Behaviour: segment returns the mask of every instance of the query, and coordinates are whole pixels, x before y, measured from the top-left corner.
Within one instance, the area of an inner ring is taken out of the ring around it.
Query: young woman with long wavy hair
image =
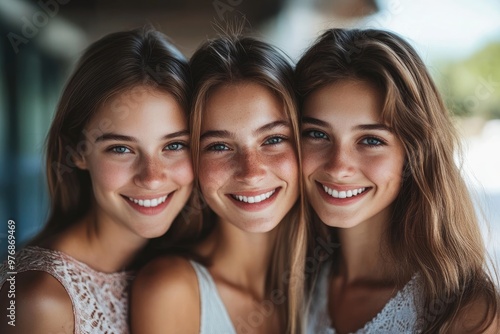
[[[130,269],[150,238],[158,237],[167,231],[191,194],[193,177],[189,143],[187,115],[191,84],[187,60],[162,33],[150,28],[145,28],[109,34],[89,46],[78,63],[63,92],[47,138],[46,168],[51,202],[50,216],[42,232],[26,247],[16,254],[15,271],[15,326],[9,325],[4,313],[13,301],[8,295],[11,276],[7,277],[8,267],[2,267],[0,304],[3,309],[0,333],[128,333],[128,291],[133,273]],[[3,284],[8,278],[9,284]]]
[[[303,144],[303,165],[306,193],[313,209],[313,227],[318,235],[330,238],[340,246],[332,259],[325,262],[315,284],[309,320],[309,333],[476,333],[481,332],[498,333],[499,302],[497,289],[486,269],[486,253],[472,201],[460,170],[454,159],[458,140],[449,113],[423,62],[411,45],[395,34],[380,30],[358,30],[332,29],[326,31],[301,58],[296,69],[296,81],[300,95]]]

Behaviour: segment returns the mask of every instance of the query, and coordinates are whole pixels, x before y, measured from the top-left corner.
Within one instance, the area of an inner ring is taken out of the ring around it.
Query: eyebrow
[[[330,128],[330,124],[326,122],[315,118],[309,117],[303,117],[302,119],[302,123],[305,124],[310,124],[319,126],[324,127]]]
[[[205,132],[200,136],[200,141],[209,138],[234,138],[234,134],[226,130],[209,130]],[[275,121],[264,125],[253,132],[255,134],[260,134],[271,130],[278,127],[288,127],[290,126],[288,122],[283,120],[278,120],[280,121]]]
[[[384,131],[393,132],[392,128],[389,127],[383,124],[375,123],[373,124],[364,124],[358,125],[353,128],[355,130],[380,130]],[[327,128],[331,128],[330,124],[324,121],[315,118],[309,117],[303,117],[302,119],[302,123],[305,124],[310,124],[319,126]]]
[[[355,127],[354,128],[354,129],[361,130],[380,130],[384,131],[393,132],[391,128],[383,124],[363,124]]]
[[[117,134],[115,133],[103,133],[102,135],[98,136],[95,140],[96,144],[97,142],[106,141],[120,141],[133,142],[137,142],[137,139],[135,137]],[[162,137],[162,141],[163,140],[184,136],[188,136],[190,131],[186,130],[182,130],[172,133],[168,134]]]

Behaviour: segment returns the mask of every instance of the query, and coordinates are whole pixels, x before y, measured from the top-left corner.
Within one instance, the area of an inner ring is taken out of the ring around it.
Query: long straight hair
[[[106,100],[115,95],[139,86],[145,86],[172,94],[177,101],[187,113],[191,89],[188,61],[166,36],[150,27],[145,27],[134,30],[112,33],[102,38],[89,46],[81,57],[62,94],[46,140],[46,171],[51,204],[48,220],[44,228],[29,244],[37,244],[62,231],[86,215],[92,209],[93,195],[90,177],[88,171],[78,169],[73,162],[73,157],[86,149],[87,139],[83,130],[91,118]]]
[[[358,30],[332,29],[326,31],[304,55],[297,64],[296,79],[301,102],[305,100],[311,92],[332,83],[353,79],[371,83],[380,88],[384,95],[384,102],[381,118],[402,142],[406,156],[401,190],[394,203],[394,210],[387,235],[388,249],[399,271],[396,275],[402,279],[419,272],[423,283],[424,308],[421,315],[424,333],[448,332],[464,307],[478,301],[484,302],[487,310],[485,317],[477,325],[477,329],[483,329],[491,324],[499,309],[498,293],[491,277],[486,270],[486,253],[472,201],[460,171],[454,160],[454,154],[458,144],[457,136],[446,107],[422,60],[414,49],[403,39],[395,34],[380,30]]]
[[[259,84],[273,92],[282,103],[284,111],[293,131],[293,141],[298,164],[301,165],[299,121],[293,79],[293,68],[286,56],[276,48],[266,43],[250,37],[223,36],[206,42],[195,52],[190,61],[193,84],[193,99],[190,116],[191,144],[194,171],[198,174],[199,168],[201,126],[207,100],[211,92],[222,85],[250,82]],[[273,253],[266,284],[267,296],[278,291],[286,296],[286,302],[277,305],[282,321],[287,324],[287,333],[299,333],[302,329],[303,275],[306,244],[306,229],[303,216],[304,201],[301,195],[290,211],[279,224]],[[203,221],[193,228],[202,238],[211,232],[216,222],[216,218],[209,206],[203,205]],[[298,178],[300,194],[304,193],[302,181]],[[201,196],[198,180],[195,180],[195,190]]]

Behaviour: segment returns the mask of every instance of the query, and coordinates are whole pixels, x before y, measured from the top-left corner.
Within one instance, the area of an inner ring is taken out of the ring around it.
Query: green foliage
[[[455,62],[439,62],[435,65],[439,72],[434,77],[449,109],[457,116],[479,116],[487,119],[500,118],[500,42],[490,44],[470,57],[464,60]]]

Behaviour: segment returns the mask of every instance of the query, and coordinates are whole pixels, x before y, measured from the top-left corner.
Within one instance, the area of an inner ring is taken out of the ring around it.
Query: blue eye
[[[186,148],[186,144],[178,142],[169,144],[165,147],[166,150],[175,151],[177,151],[182,150]]]
[[[303,132],[303,136],[306,137],[308,137],[314,139],[328,139],[328,136],[323,132],[316,130],[307,130]]]
[[[224,144],[220,143],[216,143],[216,144],[211,145],[207,147],[207,150],[212,151],[226,151],[230,149]]]
[[[362,144],[370,146],[379,146],[385,144],[384,142],[374,137],[365,137],[361,142]]]
[[[113,146],[115,147],[111,147],[110,150],[112,153],[121,154],[129,153],[131,152],[127,147],[123,146]]]
[[[266,145],[275,145],[280,143],[284,141],[284,138],[276,136],[268,139],[263,143]]]

